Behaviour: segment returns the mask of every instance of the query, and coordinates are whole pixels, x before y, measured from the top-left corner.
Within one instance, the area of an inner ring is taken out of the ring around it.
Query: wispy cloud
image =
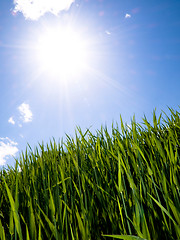
[[[39,18],[40,17],[44,15],[45,13],[50,12],[55,15],[58,15],[59,12],[64,10],[68,10],[69,9],[71,5],[75,0],[14,0],[14,4],[15,6],[13,10],[13,14],[17,13],[18,12],[22,12],[22,13],[26,19],[34,20],[38,20]]]
[[[29,104],[23,103],[18,107],[18,108],[20,115],[21,120],[25,123],[33,121],[32,120],[33,115],[31,109],[30,111],[30,107]]]
[[[127,13],[126,12],[125,18],[131,18],[131,15]]]
[[[17,144],[18,146],[18,144],[7,137],[5,138],[0,138],[0,165],[4,165],[6,164],[6,160],[11,156],[15,156],[15,155],[18,151]]]
[[[108,35],[111,35],[111,32],[107,30],[104,32]]]
[[[15,125],[15,121],[14,121],[13,117],[10,117],[8,120],[8,122],[12,124],[13,125]]]

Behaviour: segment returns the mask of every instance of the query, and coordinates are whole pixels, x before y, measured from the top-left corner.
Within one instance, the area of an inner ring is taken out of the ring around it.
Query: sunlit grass
[[[30,149],[22,154],[14,168],[10,167],[6,170],[1,170],[0,175],[0,239],[56,239],[61,240],[80,239],[84,240],[113,239],[140,239],[157,240],[161,239],[172,240],[180,239],[180,192],[179,188],[180,178],[180,113],[171,109],[169,114],[157,118],[154,111],[153,124],[149,123],[145,116],[143,120],[144,124],[140,125],[133,119],[130,126],[126,124],[120,118],[120,124],[113,125],[110,133],[105,126],[94,134],[88,130],[84,133],[78,127],[75,138],[67,137],[64,143],[57,143],[53,140],[48,145],[40,144],[34,151]]]

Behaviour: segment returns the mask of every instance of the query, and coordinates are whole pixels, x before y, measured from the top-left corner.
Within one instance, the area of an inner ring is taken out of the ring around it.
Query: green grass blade
[[[161,209],[173,222],[174,224],[178,226],[178,225],[175,220],[174,220],[170,214],[159,202],[148,193],[148,194],[154,201]]]
[[[0,220],[0,240],[6,240],[4,228],[2,224],[1,219]]]
[[[16,209],[16,206],[14,200],[10,191],[9,187],[8,187],[6,182],[4,178],[4,180],[5,186],[9,200],[10,201],[11,209],[13,212],[13,216],[17,232],[19,236],[19,239],[22,240],[22,238],[23,240],[21,227],[19,215]]]
[[[132,240],[146,240],[146,239],[131,235],[101,235],[104,237],[109,237],[117,239]]]

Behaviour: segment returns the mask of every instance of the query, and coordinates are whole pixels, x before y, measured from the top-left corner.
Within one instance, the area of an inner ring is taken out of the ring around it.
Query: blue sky
[[[111,126],[112,121],[119,122],[120,113],[125,122],[129,123],[134,113],[139,123],[144,114],[151,120],[153,110],[157,108],[157,115],[162,110],[168,112],[167,105],[178,111],[180,82],[180,17],[179,13],[180,5],[180,0],[153,0],[149,1],[139,0],[61,0],[57,1],[45,0],[35,0],[28,6],[25,0],[0,0],[0,167],[14,164],[13,156],[18,157],[19,153],[25,150],[28,142],[34,148],[40,142],[48,143],[53,136],[57,141],[63,138],[65,141],[65,133],[73,137],[76,126],[80,126],[83,131],[90,126],[93,132],[105,124]],[[72,29],[71,33],[67,33],[67,29]]]

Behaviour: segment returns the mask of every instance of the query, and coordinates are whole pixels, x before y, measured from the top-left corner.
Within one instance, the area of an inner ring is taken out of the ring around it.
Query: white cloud
[[[107,35],[111,35],[111,31],[110,33],[107,29],[105,32]]]
[[[16,147],[18,144],[7,137],[5,138],[0,138],[0,165],[5,165],[7,159],[11,156],[16,156],[14,155],[18,152],[18,148]]]
[[[21,119],[24,123],[31,122],[32,120],[33,115],[31,109],[30,111],[30,107],[29,104],[23,103],[18,107],[18,109],[20,113],[20,117]]]
[[[69,9],[71,5],[75,0],[14,0],[15,8],[14,6],[13,13],[22,12],[24,16],[26,19],[37,20],[47,12],[50,12],[55,15],[58,15],[59,12],[64,10],[68,10]]]
[[[127,13],[126,12],[125,18],[131,18],[131,15]]]
[[[10,117],[8,120],[8,122],[14,125],[15,125],[15,122],[13,118],[14,117]]]

